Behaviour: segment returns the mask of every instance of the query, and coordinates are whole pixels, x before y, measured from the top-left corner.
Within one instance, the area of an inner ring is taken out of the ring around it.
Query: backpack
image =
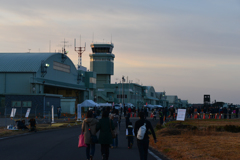
[[[137,139],[142,140],[143,139],[146,132],[146,123],[144,123],[144,125],[139,128],[137,135]]]
[[[116,116],[114,116],[113,120],[113,124],[116,128],[118,125],[118,117]]]

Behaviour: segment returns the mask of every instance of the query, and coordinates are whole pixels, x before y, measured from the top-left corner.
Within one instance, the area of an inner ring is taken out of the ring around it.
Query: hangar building
[[[93,99],[93,91],[96,87],[96,73],[92,72],[86,72],[86,69],[78,70],[66,54],[58,53],[0,53],[0,114],[4,116],[6,106],[6,114],[9,115],[12,108],[17,108],[17,111],[16,115],[25,115],[27,108],[31,108],[30,114],[40,115],[42,116],[50,113],[51,107],[53,104],[56,112],[58,107],[62,106],[62,110],[66,109],[70,113],[75,113],[77,104],[82,102],[86,99]]]

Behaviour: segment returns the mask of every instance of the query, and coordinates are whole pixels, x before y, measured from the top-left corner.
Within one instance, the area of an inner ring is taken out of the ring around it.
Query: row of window
[[[32,107],[32,101],[12,101],[12,107]]]
[[[131,99],[140,99],[141,97],[142,96],[132,95],[131,94]]]
[[[117,98],[127,98],[127,95],[117,95]]]
[[[110,48],[92,48],[92,52],[95,53],[111,53],[110,50]]]
[[[95,59],[91,58],[90,61],[108,61],[113,62],[115,61],[111,58],[93,58]]]

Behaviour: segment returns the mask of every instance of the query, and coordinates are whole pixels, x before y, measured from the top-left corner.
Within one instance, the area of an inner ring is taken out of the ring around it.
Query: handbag
[[[84,136],[83,131],[79,136],[78,148],[84,147],[88,147],[87,146],[84,141]]]
[[[98,139],[96,135],[92,135],[91,130],[88,124],[86,123],[89,129],[88,129],[90,133],[91,142],[94,143],[98,143]]]
[[[108,122],[110,122],[109,125],[110,123],[110,128],[112,136],[112,138],[116,138],[116,134],[115,130],[112,130],[111,124],[111,120]]]

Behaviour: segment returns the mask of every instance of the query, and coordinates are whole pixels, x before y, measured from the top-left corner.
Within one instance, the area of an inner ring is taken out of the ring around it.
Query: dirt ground
[[[151,146],[165,155],[169,158],[175,160],[188,160],[192,159],[197,160],[240,160],[240,132],[236,133],[233,133],[229,131],[225,131],[223,127],[227,125],[240,126],[240,120],[189,120],[183,123],[175,122],[175,124],[167,124],[167,127],[156,131],[157,138],[158,140],[157,144],[154,144],[152,139],[149,141]]]

